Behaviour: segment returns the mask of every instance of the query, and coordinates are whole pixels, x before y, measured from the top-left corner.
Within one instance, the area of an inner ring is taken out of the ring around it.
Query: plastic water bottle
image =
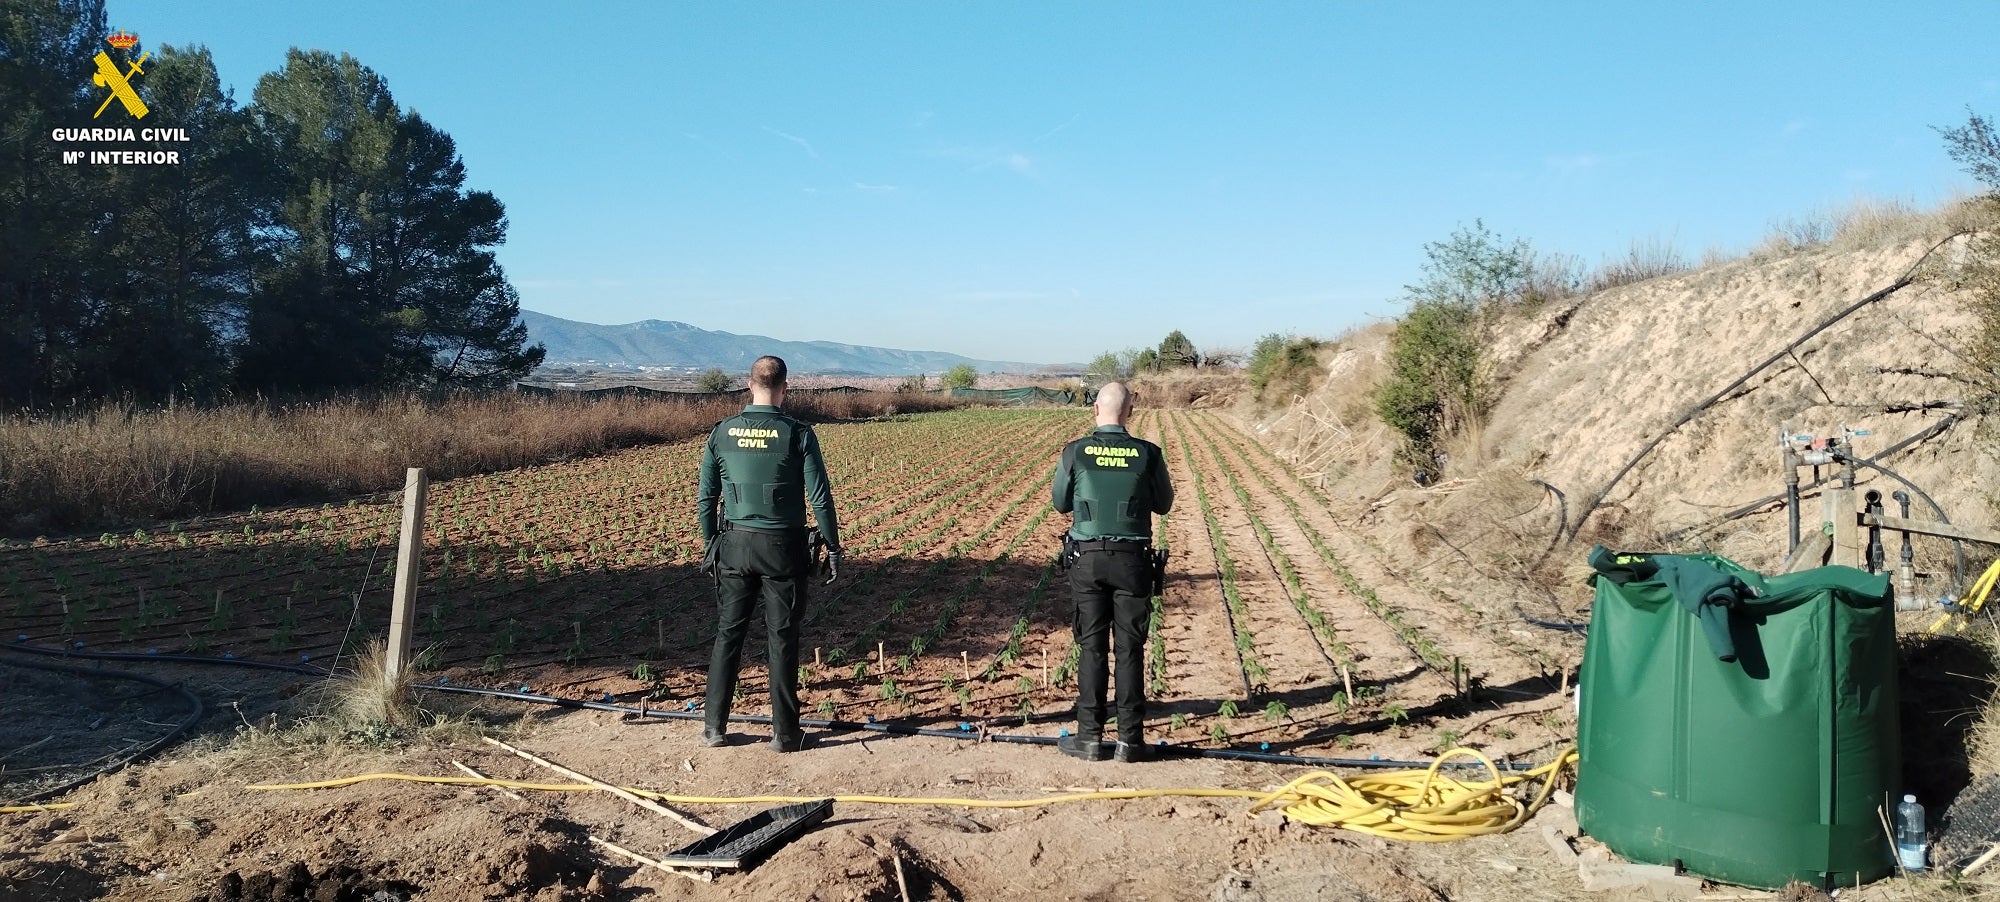
[[[1906,871],[1922,871],[1925,866],[1927,846],[1925,832],[1925,815],[1923,807],[1917,802],[1915,796],[1906,794],[1896,809],[1895,820],[1895,841],[1899,862]]]

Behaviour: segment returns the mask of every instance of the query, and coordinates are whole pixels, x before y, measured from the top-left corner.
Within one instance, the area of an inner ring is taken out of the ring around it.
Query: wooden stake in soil
[[[518,749],[490,737],[482,737],[485,742],[512,753],[531,762],[611,793],[636,805],[667,817],[704,836],[714,835],[717,830],[664,806],[623,789],[553,763]]]
[[[460,770],[477,779],[490,779],[490,778],[476,770],[454,759],[451,763]],[[517,801],[526,802],[525,798],[511,790],[498,786],[490,787],[500,793]]]
[[[886,674],[888,671],[888,663],[886,657],[885,646],[885,642],[878,642],[878,668],[880,673]]]
[[[814,665],[816,669],[822,666],[822,647],[815,647],[814,654]]]
[[[971,679],[969,665],[969,652],[965,651],[961,651],[961,656],[963,680],[969,683]]]
[[[1341,664],[1341,673],[1347,700],[1351,706],[1354,702],[1354,693],[1352,685],[1351,672],[1351,667],[1346,664]]]
[[[409,658],[414,625],[414,607],[421,569],[422,532],[428,480],[423,468],[409,468],[406,472],[403,513],[397,559],[385,674],[390,684],[394,685]]]
[[[1046,646],[1041,650],[1042,668],[1042,684],[1046,687],[1051,685],[1050,680],[1048,662],[1048,650]]]
[[[900,856],[900,851],[892,850],[892,859],[902,902],[910,902],[910,896]]]
[[[701,883],[709,883],[713,881],[713,875],[709,872],[676,868],[654,859],[644,856],[591,834],[588,839],[610,851],[632,860],[668,873]]]

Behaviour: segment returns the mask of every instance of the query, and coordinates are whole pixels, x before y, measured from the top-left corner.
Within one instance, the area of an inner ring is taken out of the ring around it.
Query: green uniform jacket
[[[1151,540],[1152,531],[1151,515],[1169,513],[1175,497],[1161,448],[1129,434],[1122,426],[1098,426],[1091,434],[1068,443],[1062,451],[1052,486],[1052,501],[1055,511],[1074,515],[1070,535],[1079,540],[1110,539]]]
[[[829,550],[837,553],[841,547],[830,484],[817,438],[811,427],[782,414],[775,406],[751,404],[741,414],[723,420],[713,428],[701,459],[697,504],[703,541],[714,540],[725,518],[729,523],[764,530],[804,529],[806,525],[805,512],[810,504],[819,530]]]
[[[1695,616],[1702,628],[1712,651],[1721,662],[1734,662],[1737,656],[1730,628],[1730,611],[1740,606],[1755,607],[1756,591],[1740,577],[1718,566],[1706,556],[1616,553],[1595,545],[1586,560],[1599,576],[1621,586],[1630,583],[1662,583],[1681,606]]]

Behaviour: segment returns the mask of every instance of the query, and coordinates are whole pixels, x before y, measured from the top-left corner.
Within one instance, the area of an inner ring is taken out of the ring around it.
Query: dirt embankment
[[[1754,567],[1773,568],[1785,554],[1785,511],[1773,501],[1731,520],[1723,515],[1783,491],[1778,435],[1865,430],[1854,448],[1868,457],[1927,429],[1937,433],[1880,461],[1930,494],[1959,524],[1990,524],[1989,489],[2000,463],[1981,443],[1983,421],[1965,407],[1972,389],[1958,377],[1971,324],[1963,300],[1936,277],[1951,262],[1952,246],[1932,256],[1914,283],[1835,323],[1670,434],[1614,486],[1576,532],[1556,538],[1565,517],[1572,526],[1626,463],[1690,409],[1858,300],[1897,282],[1934,243],[1920,240],[1857,250],[1808,250],[1780,257],[1754,257],[1567,300],[1500,325],[1489,353],[1494,403],[1480,430],[1452,442],[1442,482],[1418,487],[1392,461],[1398,438],[1374,419],[1368,402],[1385,371],[1390,328],[1378,325],[1343,337],[1327,353],[1328,373],[1318,390],[1286,409],[1245,416],[1248,427],[1325,489],[1339,515],[1401,567],[1444,589],[1480,593],[1501,614],[1510,601],[1548,618],[1587,600],[1580,560],[1592,543],[1721,553]],[[1948,544],[1919,541],[1916,551],[1921,593],[1935,597],[1953,578]],[[1895,481],[1864,469],[1858,487],[1881,490],[1893,515]],[[1808,491],[1801,507],[1810,522],[1818,510],[1817,492]],[[1936,515],[1918,498],[1911,515],[1931,519]]]

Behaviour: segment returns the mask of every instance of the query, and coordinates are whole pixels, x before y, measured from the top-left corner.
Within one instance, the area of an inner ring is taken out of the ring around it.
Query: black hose
[[[1946,525],[1951,524],[1942,507],[1926,492],[1901,475],[1873,461],[1856,458],[1843,452],[1835,452],[1834,456],[1838,460],[1873,469],[1895,480],[1914,492],[1932,507],[1941,522]],[[1954,589],[1964,587],[1964,556],[1963,543],[1954,537],[1952,541],[1954,552]]]
[[[118,760],[91,773],[55,787],[39,791],[6,803],[7,805],[30,804],[65,794],[130,764],[153,756],[166,748],[195,726],[205,714],[205,707],[199,697],[179,685],[146,675],[99,668],[84,668],[53,664],[14,661],[12,666],[85,677],[103,677],[130,680],[178,693],[190,708],[190,713],[166,734]]]
[[[1309,757],[1267,752],[1160,745],[1153,749],[1162,756],[1288,764],[1326,768],[1426,768],[1430,762]],[[678,720],[700,720],[705,716],[698,712],[659,709],[571,699],[513,691],[420,682],[412,688],[432,692],[492,697],[573,709],[595,710],[645,717]],[[1052,746],[1055,737],[1011,734],[983,734],[974,730],[927,729],[899,724],[801,718],[800,725],[840,732],[868,731],[889,734]],[[258,661],[197,656],[73,651],[15,644],[0,646],[2,648],[45,655],[124,661],[186,663],[286,670],[314,676],[327,676],[327,672],[312,668]],[[179,687],[149,678],[110,671],[61,668],[55,665],[22,665],[125,676],[177,690],[200,706],[199,700]],[[769,725],[769,716],[732,714],[730,722]],[[1501,762],[1496,765],[1507,771],[1531,770],[1533,766]],[[1477,762],[1446,762],[1446,767],[1477,767]],[[43,798],[73,789],[74,785],[34,797]],[[148,756],[158,749],[149,749],[137,757]],[[199,711],[182,729],[199,719]],[[95,779],[96,773],[75,785]]]
[[[14,643],[0,644],[0,650],[21,652],[56,657],[106,661],[152,662],[225,665],[296,673],[309,676],[322,677],[332,675],[330,670],[302,665],[292,665],[251,659],[227,658],[178,654],[153,654],[122,652],[99,652],[65,648],[50,648],[32,645],[18,640]]]
[[[1926,251],[1893,283],[1857,301],[1818,324],[1714,394],[1692,406],[1672,424],[1642,447],[1612,478],[1582,510],[1570,531],[1572,538],[1621,480],[1660,444],[1684,425],[1735,391],[1764,370],[1791,355],[1796,349],[1822,332],[1854,313],[1914,283],[1914,272],[1938,249],[1966,233],[1961,231],[1945,238]]]

